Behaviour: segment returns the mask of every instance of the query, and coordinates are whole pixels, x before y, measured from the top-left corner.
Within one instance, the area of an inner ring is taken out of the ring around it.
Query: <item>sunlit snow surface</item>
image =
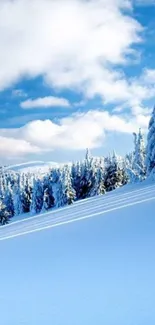
[[[51,162],[35,161],[31,161],[33,162],[29,162],[13,165],[11,165],[4,168],[5,171],[9,170],[10,171],[26,173],[30,172],[33,173],[39,172],[42,173],[46,173],[52,168],[56,168],[64,164],[57,163],[55,162]]]
[[[154,301],[155,287],[155,183],[143,184],[125,187],[106,195],[78,202],[71,206],[38,216],[15,222],[0,228],[1,263],[0,310],[1,325],[18,325],[22,324],[35,325],[155,325],[155,305]]]

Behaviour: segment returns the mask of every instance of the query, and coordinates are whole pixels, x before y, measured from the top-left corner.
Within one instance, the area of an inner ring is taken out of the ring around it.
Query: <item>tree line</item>
[[[71,204],[75,201],[98,195],[102,195],[130,182],[135,182],[145,180],[147,173],[147,165],[149,173],[154,164],[155,150],[154,151],[154,157],[152,151],[152,146],[149,142],[147,149],[146,149],[143,135],[140,129],[136,135],[134,132],[134,150],[124,157],[118,156],[115,152],[107,157],[92,157],[88,149],[86,151],[85,159],[71,164],[67,164],[62,167],[50,169],[46,174],[32,173],[29,172],[25,173],[9,171],[2,167],[0,174],[0,223],[3,225],[9,222],[9,218],[27,213],[35,214],[49,210],[49,209],[56,208]],[[155,134],[154,118],[150,123],[150,129],[148,137],[153,141]],[[146,151],[149,150],[151,157],[146,159]]]

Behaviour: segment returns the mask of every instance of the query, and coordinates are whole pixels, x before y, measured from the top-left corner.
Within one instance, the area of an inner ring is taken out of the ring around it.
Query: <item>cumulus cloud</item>
[[[0,153],[7,153],[10,155],[23,155],[28,153],[47,152],[57,149],[80,150],[87,148],[85,147],[93,148],[97,148],[102,146],[105,140],[105,136],[107,132],[118,132],[131,134],[133,132],[137,131],[137,128],[141,126],[145,132],[149,120],[143,115],[139,115],[135,118],[118,116],[114,114],[110,115],[107,111],[96,110],[87,112],[88,113],[74,114],[69,117],[61,119],[57,124],[49,120],[42,121],[40,120],[33,121],[18,129],[6,129],[0,130],[0,136],[3,137],[3,143],[1,140]]]
[[[141,76],[134,79],[127,78],[123,73],[123,65],[129,63],[136,58],[139,54],[134,45],[142,41],[141,33],[143,29],[140,24],[131,14],[132,6],[135,2],[131,0],[56,0],[0,0],[0,91],[26,76],[31,77],[43,76],[45,82],[50,86],[59,89],[72,89],[83,94],[84,98],[92,98],[98,94],[105,104],[112,103],[125,103],[126,107],[130,107],[135,114],[137,106],[141,107],[142,101],[154,96],[154,86],[153,75],[150,76],[152,81],[149,85],[146,80],[142,81]],[[36,103],[30,99],[30,102],[20,104],[26,108],[35,105],[42,106],[46,102],[46,107],[50,105],[47,99],[40,98]]]
[[[7,159],[14,157],[17,158],[17,156],[21,157],[31,153],[35,154],[39,152],[40,152],[40,148],[35,146],[32,144],[23,139],[19,139],[11,137],[0,136],[0,153],[2,157],[3,155],[7,157]]]
[[[141,40],[139,34],[142,29],[139,23],[129,15],[121,10],[125,8],[130,10],[131,4],[131,0],[82,0],[16,0],[12,1],[8,0],[1,0],[0,6],[0,90],[4,89],[24,76],[35,77],[42,74],[47,83],[53,87],[60,88],[73,88],[82,92],[89,97],[99,94],[107,101],[118,99],[123,101],[126,96],[126,85],[125,81],[120,74],[113,71],[110,67],[112,65],[123,64],[136,55],[133,45]]]
[[[20,106],[24,109],[40,108],[57,107],[70,107],[70,104],[68,100],[64,98],[51,96],[47,96],[45,97],[39,98],[32,100],[34,99],[29,99],[25,101],[21,102]]]
[[[66,89],[72,89],[84,95],[81,105],[89,99],[99,95],[104,104],[114,103],[118,105],[115,111],[111,116],[107,111],[94,110],[83,114],[77,114],[60,120],[57,124],[49,120],[43,121],[38,120],[28,123],[20,129],[0,130],[0,135],[3,140],[0,146],[0,153],[8,155],[22,155],[52,150],[58,148],[79,150],[87,147],[94,148],[101,146],[104,141],[106,132],[114,132],[131,133],[141,126],[145,129],[148,122],[149,109],[145,109],[143,101],[153,97],[155,89],[154,85],[155,77],[154,70],[144,69],[139,77],[127,78],[123,72],[123,66],[137,59],[138,53],[134,45],[142,41],[141,35],[143,28],[131,14],[134,1],[129,0],[27,0],[0,0],[0,90],[5,89],[25,77],[32,78],[42,76],[48,85],[59,90]],[[62,106],[69,107],[69,103],[66,99],[49,96],[43,98],[29,99],[21,103],[22,109],[28,109],[38,107]],[[132,115],[124,117],[115,113],[126,108],[131,108]],[[20,96],[20,91],[15,93]],[[75,107],[80,105],[75,102]]]

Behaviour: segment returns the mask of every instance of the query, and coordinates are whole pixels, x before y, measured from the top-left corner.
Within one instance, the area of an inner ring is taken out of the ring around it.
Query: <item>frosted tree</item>
[[[93,169],[92,178],[93,176],[92,183],[92,187],[89,194],[90,196],[101,195],[105,193],[105,187],[104,183],[105,173],[104,159],[101,158],[96,160],[94,158],[93,163]]]
[[[3,201],[4,205],[7,207],[8,214],[9,212],[9,217],[13,217],[14,215],[14,208],[13,193],[12,188],[10,183],[8,183],[7,188],[5,192]]]
[[[104,181],[106,191],[111,191],[123,185],[127,184],[128,180],[128,178],[124,167],[121,160],[118,157],[115,152],[109,161],[106,168],[105,181],[105,183]]]
[[[21,177],[20,187],[21,189],[21,198],[23,210],[24,213],[26,213],[30,211],[30,208],[32,200],[32,181],[30,175],[22,174]]]
[[[89,150],[87,148],[86,152],[86,156],[84,161],[82,162],[81,167],[81,174],[80,187],[79,198],[82,199],[90,196],[95,183],[95,164],[93,158],[90,154]]]
[[[146,158],[146,151],[144,139],[144,135],[142,133],[140,128],[138,134],[134,133],[134,142],[135,146],[134,155],[133,168],[139,177],[140,180],[143,180],[145,178],[146,172],[145,160]]]
[[[81,163],[78,161],[75,165],[75,162],[72,166],[71,175],[72,181],[72,185],[76,193],[76,198],[79,199],[81,195],[81,179],[82,175],[81,177],[82,170]]]
[[[76,193],[72,186],[71,173],[69,166],[68,167],[67,165],[63,168],[61,177],[62,187],[62,193],[63,205],[68,204],[70,205],[71,204],[75,201],[76,195]]]
[[[104,171],[100,168],[98,167],[95,172],[95,179],[93,187],[90,192],[90,196],[100,195],[105,194],[105,183],[104,185],[105,178],[104,180],[105,175]]]
[[[43,187],[43,192],[44,190],[43,197],[43,202],[42,211],[46,211],[52,208],[53,206],[54,208],[54,199],[52,185],[51,179],[49,175],[44,178]]]
[[[38,179],[34,181],[34,184],[32,194],[32,202],[30,207],[30,211],[33,213],[38,213],[42,210],[43,204],[43,184],[41,180],[39,179]]]
[[[135,183],[139,181],[139,176],[136,170],[134,170],[132,162],[131,165],[127,158],[126,157],[125,161],[124,166],[126,174],[128,178],[128,182],[131,183]]]
[[[6,205],[3,205],[5,204],[1,201],[3,200],[0,200],[0,221],[1,225],[4,225],[8,223],[9,221],[9,213],[8,213]]]
[[[89,165],[89,161],[90,162],[92,158],[90,150],[87,148],[86,151],[85,159]]]
[[[72,166],[72,180],[73,188],[75,189],[76,193],[76,197],[77,199],[81,199],[92,196],[102,194],[105,192],[104,183],[104,174],[105,170],[104,163],[104,159],[102,158],[93,158],[90,153],[88,149],[87,148],[85,158],[82,162],[78,162]]]
[[[0,181],[0,197],[4,197],[6,188],[4,186],[2,176],[1,174]]]
[[[53,194],[54,200],[54,205],[55,207],[59,207],[63,206],[67,204],[71,204],[75,200],[76,194],[72,184],[71,168],[67,165],[60,169],[52,170],[51,177],[51,181]]]
[[[134,152],[133,151],[125,155],[124,162],[124,166],[127,168],[133,169],[134,161]]]
[[[148,176],[153,170],[154,172],[155,166],[155,106],[152,113],[152,116],[149,123],[149,128],[147,140],[147,154],[146,158],[147,174]]]
[[[16,184],[14,187],[13,194],[13,199],[14,211],[14,215],[17,216],[23,213],[24,212],[23,209],[22,200],[22,196],[20,187]]]
[[[50,178],[50,182],[52,187],[52,191],[54,200],[54,207],[59,207],[63,205],[62,198],[62,190],[61,173],[61,169],[57,168],[58,169],[52,169],[51,171]]]
[[[3,172],[2,171],[0,182],[1,191],[4,191],[2,192],[6,191],[7,187],[7,179],[8,175]]]

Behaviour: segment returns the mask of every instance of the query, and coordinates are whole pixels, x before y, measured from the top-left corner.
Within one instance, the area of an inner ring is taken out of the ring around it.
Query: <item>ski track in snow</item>
[[[69,206],[32,217],[14,222],[4,226],[0,227],[0,241],[1,241],[21,236],[35,232],[38,232],[47,229],[49,229],[67,224],[95,217],[100,216],[109,212],[122,209],[128,207],[150,201],[155,200],[155,185],[151,185],[138,189],[120,193],[121,191],[116,192],[101,196],[91,198],[80,201],[71,206]]]

